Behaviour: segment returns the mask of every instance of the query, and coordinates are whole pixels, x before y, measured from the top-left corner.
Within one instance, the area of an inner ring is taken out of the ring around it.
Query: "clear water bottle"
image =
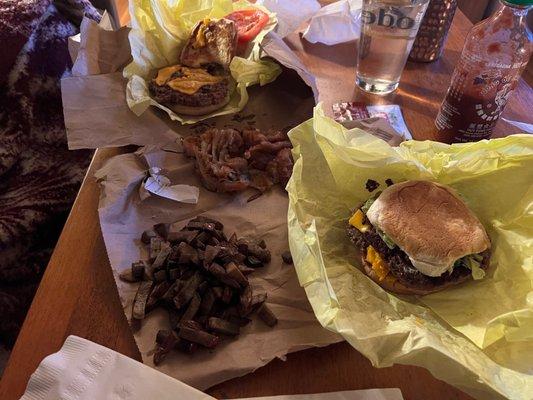
[[[516,87],[521,74],[528,64],[532,50],[531,40],[532,35],[527,26],[527,12],[533,5],[533,0],[500,0],[500,9],[492,16],[474,26],[467,37],[461,56],[453,74],[451,84],[436,119],[437,139],[446,143],[474,141],[489,138],[507,103],[511,94]]]
[[[361,15],[361,31],[358,51],[356,83],[362,90],[375,94],[388,94],[397,88],[409,54],[428,4],[430,0],[363,0]]]

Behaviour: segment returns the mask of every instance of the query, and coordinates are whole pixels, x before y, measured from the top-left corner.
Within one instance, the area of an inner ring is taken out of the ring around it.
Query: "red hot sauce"
[[[467,37],[461,56],[453,74],[451,83],[435,122],[438,140],[447,143],[476,141],[489,138],[513,91],[516,87],[521,74],[527,65],[531,54],[531,45],[526,24],[527,11],[530,5],[515,5],[510,1],[505,1],[498,12],[486,20],[474,26]]]

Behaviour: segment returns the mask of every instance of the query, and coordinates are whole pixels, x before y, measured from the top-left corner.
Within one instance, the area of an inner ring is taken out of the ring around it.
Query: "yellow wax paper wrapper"
[[[126,97],[129,108],[137,115],[141,115],[149,106],[153,105],[166,112],[171,118],[184,124],[190,124],[216,116],[236,113],[244,108],[248,100],[247,87],[257,84],[264,85],[274,80],[281,72],[281,68],[276,62],[260,59],[260,44],[266,34],[274,28],[277,22],[276,16],[264,7],[242,0],[235,2],[228,0],[130,0],[130,11],[132,28],[129,37],[133,60],[124,70],[124,75],[128,80]],[[158,69],[179,63],[179,56],[195,24],[205,18],[221,18],[234,11],[252,8],[260,9],[269,15],[269,21],[256,38],[250,43],[243,57],[235,56],[230,65],[230,72],[237,85],[231,94],[229,103],[222,108],[205,115],[197,116],[178,115],[168,108],[158,103],[150,97],[148,83],[156,74]]]
[[[323,326],[340,334],[377,367],[385,367],[397,363],[426,367],[434,376],[458,387],[477,398],[533,399],[533,387],[533,136],[521,135],[474,143],[447,145],[441,143],[408,141],[395,148],[359,129],[348,130],[324,115],[320,105],[315,109],[314,118],[293,129],[289,134],[294,145],[295,169],[287,188],[290,198],[288,217],[290,246],[301,285],[304,287],[318,319]],[[398,182],[414,179],[430,180],[451,186],[459,192],[484,225],[492,241],[492,259],[486,277],[423,297],[393,295],[382,289],[361,271],[355,248],[346,235],[347,222],[354,207],[371,197],[364,185],[369,178],[378,181],[384,189],[386,178]]]

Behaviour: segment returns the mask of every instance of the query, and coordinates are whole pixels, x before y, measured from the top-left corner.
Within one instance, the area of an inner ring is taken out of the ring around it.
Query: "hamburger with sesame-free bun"
[[[235,55],[237,44],[237,29],[234,22],[228,19],[212,19],[206,18],[198,23],[194,28],[185,46],[181,52],[179,64],[160,69],[148,85],[152,98],[161,104],[179,114],[192,115],[204,115],[223,107],[229,102],[234,83],[229,71],[229,65]]]
[[[453,189],[443,185],[428,181],[407,181],[390,186],[371,198],[355,210],[349,221],[348,236],[361,252],[363,269],[368,276],[383,288],[393,293],[423,295],[439,291],[466,281],[472,278],[479,279],[483,277],[489,265],[491,243],[483,225]]]

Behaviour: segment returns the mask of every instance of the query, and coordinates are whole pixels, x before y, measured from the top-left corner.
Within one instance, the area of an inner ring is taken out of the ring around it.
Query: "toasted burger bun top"
[[[446,271],[452,268],[455,261],[465,256],[482,252],[490,247],[490,241],[484,228],[477,218],[451,188],[428,181],[408,181],[393,185],[384,190],[367,212],[367,217],[372,224],[390,237],[410,258],[414,266],[422,273],[429,276],[440,276]]]

